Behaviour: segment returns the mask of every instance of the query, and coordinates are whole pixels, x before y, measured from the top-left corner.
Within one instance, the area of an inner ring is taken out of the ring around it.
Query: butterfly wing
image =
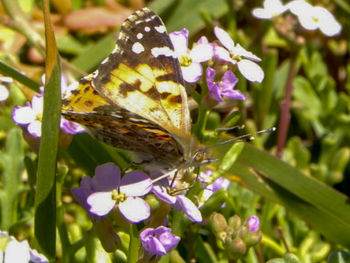
[[[102,96],[111,103],[145,118],[157,124],[169,132],[177,137],[185,138],[190,137],[190,120],[186,92],[184,88],[182,75],[178,60],[174,55],[173,47],[168,35],[165,27],[160,18],[152,11],[147,8],[143,8],[129,17],[122,25],[115,49],[111,54],[99,67],[93,80],[93,86]]]

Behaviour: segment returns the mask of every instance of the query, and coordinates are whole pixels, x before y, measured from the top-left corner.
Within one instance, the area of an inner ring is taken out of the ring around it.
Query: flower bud
[[[233,215],[235,216],[230,217],[228,223],[231,228],[235,231],[238,231],[236,230],[240,229],[242,223],[241,218],[237,215]]]
[[[215,212],[210,216],[209,221],[209,222],[211,226],[212,230],[217,237],[220,232],[225,232],[227,225],[227,223],[225,217],[221,214]]]
[[[232,240],[227,239],[228,242],[225,244],[226,252],[227,252],[230,259],[237,259],[243,256],[247,251],[247,247],[243,240],[239,238],[236,238]]]

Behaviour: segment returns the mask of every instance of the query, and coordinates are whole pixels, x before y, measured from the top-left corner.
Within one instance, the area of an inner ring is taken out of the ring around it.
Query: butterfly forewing
[[[123,23],[115,49],[111,55],[99,66],[93,85],[95,89],[112,103],[137,114],[159,125],[170,132],[178,136],[187,137],[190,135],[190,124],[186,93],[183,86],[183,81],[181,71],[178,60],[174,56],[173,47],[165,28],[161,20],[155,13],[145,8],[136,12],[132,15]]]

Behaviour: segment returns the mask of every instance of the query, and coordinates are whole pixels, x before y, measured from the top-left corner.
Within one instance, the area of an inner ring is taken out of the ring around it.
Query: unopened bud
[[[213,231],[215,235],[217,235],[221,232],[225,232],[225,231],[227,227],[227,223],[225,217],[221,214],[215,212],[210,216],[209,221],[211,225]]]

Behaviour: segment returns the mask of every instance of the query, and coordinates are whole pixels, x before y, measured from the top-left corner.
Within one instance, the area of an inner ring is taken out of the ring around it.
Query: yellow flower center
[[[115,200],[117,204],[124,202],[126,199],[126,195],[124,193],[120,193],[119,191],[115,189],[115,190],[112,191],[112,200]]]
[[[186,56],[181,56],[179,60],[181,66],[186,67],[190,66],[192,63],[192,59],[190,57]]]

